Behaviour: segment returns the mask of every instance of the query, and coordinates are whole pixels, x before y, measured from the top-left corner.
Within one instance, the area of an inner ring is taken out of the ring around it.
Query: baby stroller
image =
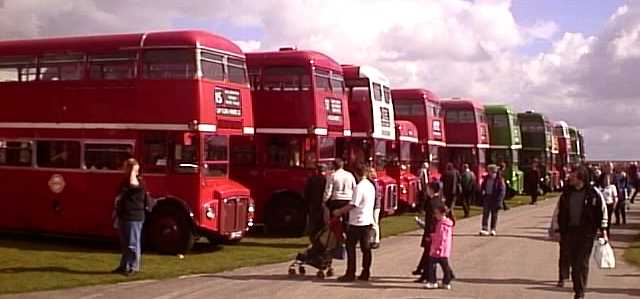
[[[320,280],[333,275],[333,270],[331,266],[335,251],[344,241],[344,230],[343,225],[339,218],[332,218],[327,225],[318,231],[310,237],[311,243],[309,247],[303,252],[298,253],[294,262],[289,267],[288,272],[290,276],[296,275],[296,267],[299,275],[305,275],[306,271],[303,265],[309,265],[319,270],[316,275]]]

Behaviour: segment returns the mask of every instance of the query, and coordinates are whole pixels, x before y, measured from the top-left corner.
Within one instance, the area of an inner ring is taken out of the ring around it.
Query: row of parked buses
[[[349,165],[366,162],[375,167],[385,215],[394,213],[399,209],[415,206],[418,197],[416,172],[424,161],[430,162],[430,176],[438,178],[444,162],[469,163],[479,178],[488,163],[507,163],[507,176],[516,192],[522,192],[522,175],[536,158],[545,166],[551,188],[560,188],[561,166],[584,158],[581,132],[561,122],[554,125],[541,114],[530,112],[517,114],[505,106],[484,106],[472,99],[441,99],[426,89],[391,89],[388,77],[368,66],[342,65],[323,53],[285,48],[273,52],[243,53],[237,45],[222,37],[202,31],[161,32],[9,41],[0,42],[0,176],[2,183],[0,190],[0,229],[7,230],[108,238],[116,238],[111,219],[112,205],[122,179],[121,166],[124,159],[133,156],[140,161],[147,188],[154,201],[145,224],[145,243],[170,254],[189,250],[197,238],[204,237],[213,242],[240,240],[251,226],[260,224],[273,231],[291,229],[301,231],[307,220],[302,188],[318,162],[330,164],[336,157],[344,157]]]

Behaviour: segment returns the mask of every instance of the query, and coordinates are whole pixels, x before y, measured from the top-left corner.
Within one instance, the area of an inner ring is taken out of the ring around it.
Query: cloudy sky
[[[395,87],[422,87],[432,90],[441,97],[468,96],[477,98],[487,103],[508,103],[521,110],[534,110],[546,113],[554,120],[564,120],[584,129],[589,159],[639,159],[640,133],[640,79],[640,1],[626,0],[476,0],[416,0],[394,1],[370,0],[196,0],[189,1],[159,0],[152,1],[130,0],[0,0],[0,39],[6,39],[183,28],[201,28],[222,34],[236,41],[247,51],[276,49],[281,46],[290,45],[323,51],[343,63],[368,64],[378,67],[390,77]]]

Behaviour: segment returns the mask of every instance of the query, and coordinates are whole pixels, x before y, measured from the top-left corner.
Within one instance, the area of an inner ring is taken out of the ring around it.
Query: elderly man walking
[[[506,190],[506,185],[503,178],[499,175],[497,166],[492,164],[488,166],[488,173],[484,178],[481,187],[481,191],[483,199],[483,205],[482,228],[479,235],[485,236],[489,235],[494,236],[497,234],[496,229],[497,229],[498,211],[501,206],[505,196]],[[489,220],[491,221],[490,226],[489,225]],[[489,232],[489,226],[491,230]]]

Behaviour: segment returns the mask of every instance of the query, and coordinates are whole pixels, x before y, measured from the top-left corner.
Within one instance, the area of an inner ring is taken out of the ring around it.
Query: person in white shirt
[[[329,209],[332,212],[345,206],[347,206],[352,199],[353,195],[353,191],[356,185],[355,179],[352,173],[344,170],[344,161],[337,157],[334,163],[335,170],[327,180],[323,198],[326,205]]]
[[[606,173],[602,175],[601,186],[600,186],[603,197],[607,207],[608,224],[606,230],[608,235],[610,235],[610,228],[612,219],[612,215],[618,203],[618,191],[616,186],[613,181],[613,175],[610,173]]]
[[[350,282],[355,280],[356,264],[356,246],[359,242],[363,257],[362,271],[357,280],[368,281],[370,277],[370,269],[372,262],[372,252],[370,244],[370,238],[372,227],[374,222],[375,188],[371,181],[367,179],[368,173],[368,168],[363,165],[356,166],[356,175],[359,181],[353,193],[353,197],[348,205],[333,212],[334,217],[349,213],[346,245],[347,251],[347,267],[345,275],[339,278],[338,281],[345,282]]]

